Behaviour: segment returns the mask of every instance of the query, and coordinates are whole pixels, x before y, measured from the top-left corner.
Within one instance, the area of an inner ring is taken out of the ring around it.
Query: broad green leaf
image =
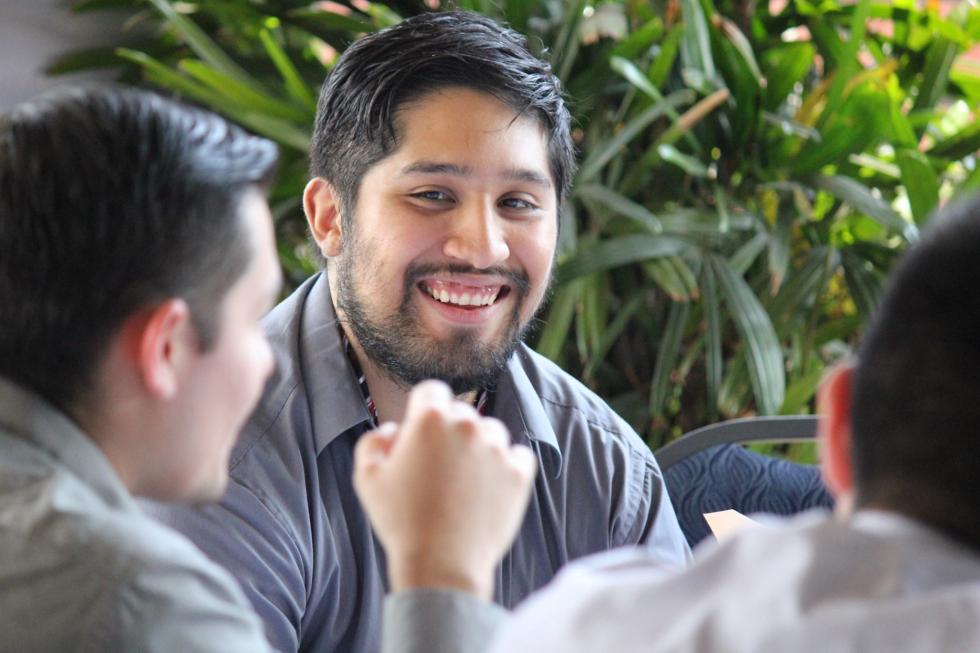
[[[668,144],[662,144],[658,146],[656,151],[661,159],[667,162],[678,166],[688,174],[696,177],[707,178],[712,176],[707,165],[692,156],[680,152],[675,146]]]
[[[506,0],[505,7],[505,19],[508,24],[516,30],[523,33],[527,30],[527,23],[532,11],[534,5],[526,0]]]
[[[752,386],[748,372],[744,346],[739,346],[731,357],[724,375],[718,398],[718,405],[723,417],[732,417],[741,415],[752,397]]]
[[[580,250],[568,261],[560,265],[558,271],[559,283],[564,283],[572,279],[589,274],[606,270],[639,261],[680,254],[689,247],[685,242],[677,238],[667,236],[631,235],[608,239]]]
[[[980,151],[980,120],[975,120],[954,135],[939,142],[928,151],[929,156],[958,160]]]
[[[395,11],[382,3],[375,2],[367,4],[366,12],[373,20],[374,27],[379,30],[396,25],[402,21],[402,17]]]
[[[751,289],[740,275],[722,258],[712,256],[707,259],[717,278],[727,306],[741,338],[746,346],[748,370],[759,411],[767,415],[774,414],[783,403],[785,391],[785,377],[782,350],[769,317]]]
[[[721,389],[723,366],[721,300],[717,287],[717,283],[711,266],[704,266],[701,278],[702,304],[705,321],[704,341],[705,345],[705,362],[707,417],[711,420],[717,419],[718,413],[719,393]]]
[[[690,269],[679,257],[664,257],[645,262],[642,264],[645,271],[673,301],[689,301],[697,295],[698,290],[696,282]]]
[[[177,11],[172,3],[168,0],[149,0],[171,24],[175,30],[195,53],[216,70],[259,93],[266,91],[259,82],[233,60],[193,21]]]
[[[841,39],[834,26],[827,21],[818,18],[807,21],[807,26],[812,38],[825,62],[825,66],[832,70],[840,67],[841,63],[847,56],[847,50],[845,44]]]
[[[848,40],[844,43],[844,49],[827,96],[826,106],[818,124],[823,126],[839,110],[847,88],[854,74],[860,68],[857,55],[863,41],[870,12],[870,0],[857,0],[851,21]]]
[[[684,66],[695,70],[706,80],[712,82],[717,79],[717,75],[711,50],[710,35],[707,19],[703,8],[699,0],[681,0],[681,9],[685,25],[681,46],[681,55]]]
[[[901,171],[902,181],[907,191],[914,221],[919,225],[923,225],[939,201],[940,182],[938,176],[925,155],[915,149],[905,149],[897,152],[897,161]]]
[[[44,71],[45,75],[56,75],[67,74],[87,70],[107,68],[118,66],[119,60],[115,47],[98,47],[93,48],[74,50],[65,54],[58,56],[45,66]]]
[[[869,319],[875,312],[883,294],[883,280],[880,274],[873,270],[868,262],[849,250],[843,250],[842,255],[842,264],[848,289],[860,313],[865,319]]]
[[[663,101],[663,96],[650,81],[633,63],[622,57],[614,56],[610,60],[610,67],[622,76],[634,86],[652,99],[657,102]],[[676,119],[680,116],[676,111],[669,109],[666,114]]]
[[[961,185],[955,197],[960,198],[980,190],[980,166],[979,166],[973,170]]]
[[[650,411],[651,416],[658,417],[663,415],[664,403],[667,395],[672,373],[676,364],[680,350],[680,346],[690,314],[691,306],[689,302],[673,302],[668,313],[668,317],[660,343],[654,373],[651,382]]]
[[[770,282],[770,289],[773,294],[777,293],[781,287],[789,266],[789,261],[793,227],[793,218],[781,210],[770,236],[768,251],[768,263]]]
[[[561,354],[564,349],[571,327],[576,305],[580,298],[583,286],[581,279],[564,285],[558,289],[550,303],[549,309],[538,339],[536,350],[542,355],[557,363],[561,364]]]
[[[592,275],[582,280],[584,284],[582,295],[578,305],[579,311],[578,328],[576,332],[582,336],[582,346],[580,350],[580,360],[585,361],[591,357],[591,353],[598,348],[606,323],[606,304],[609,293],[608,289],[604,283],[605,277],[601,275]]]
[[[592,180],[613,157],[621,152],[624,147],[657,119],[665,115],[667,111],[692,102],[696,98],[691,90],[682,90],[665,97],[663,102],[657,103],[647,108],[628,122],[622,130],[600,147],[592,151],[581,166],[577,179],[578,183],[585,183]]]
[[[551,61],[553,69],[557,71],[560,80],[567,80],[578,51],[578,28],[583,16],[583,11],[587,3],[586,0],[575,0],[566,7],[558,35],[551,45]]]
[[[334,31],[354,33],[370,33],[375,29],[370,21],[360,18],[360,14],[343,15],[321,9],[310,9],[302,8],[290,11],[287,15],[289,23],[298,25],[313,32],[326,31]]]
[[[734,22],[722,16],[716,14],[713,18],[717,18],[717,26],[722,35],[726,37],[740,57],[753,76],[757,85],[761,82],[763,75],[757,61],[751,44],[746,37]]]
[[[588,379],[593,378],[597,369],[615,342],[620,336],[632,318],[641,306],[644,298],[640,295],[636,295],[629,300],[626,305],[616,312],[615,317],[602,332],[600,340],[583,372],[583,378]]]
[[[612,57],[621,57],[628,60],[638,58],[654,44],[662,39],[664,35],[664,22],[659,16],[654,16],[631,34],[623,41],[617,44],[612,52]]]
[[[888,205],[858,181],[849,177],[820,175],[813,178],[813,185],[830,193],[850,206],[856,211],[868,216],[883,226],[898,233],[910,242],[918,239],[918,230],[914,225],[906,221]]]
[[[892,130],[896,141],[895,146],[915,147],[917,143],[917,138],[908,118],[902,112],[901,106],[897,100],[890,102],[890,114]]]
[[[684,25],[678,25],[668,32],[660,46],[660,51],[651,65],[647,77],[656,87],[663,87],[675,63],[683,35]]]
[[[258,134],[290,147],[302,153],[308,152],[311,135],[310,132],[290,122],[279,119],[260,112],[243,110],[233,107],[225,106],[223,110],[229,117]]]
[[[833,250],[823,247],[818,247],[809,252],[806,262],[801,269],[792,274],[769,305],[768,311],[775,326],[777,334],[785,336],[790,335],[786,330],[795,328],[791,318],[799,314],[799,309],[811,306],[817,294],[822,290],[821,281],[825,279],[828,269],[836,258]]]
[[[761,232],[751,239],[745,242],[732,256],[729,260],[729,265],[740,275],[744,275],[757,258],[766,248],[769,241],[769,233]]]
[[[621,57],[615,56],[610,59],[610,66],[638,89],[657,103],[662,103],[664,98],[646,76],[631,62]],[[668,104],[665,110],[666,115],[676,122],[682,119],[680,114]],[[692,135],[685,132],[687,139],[696,148],[700,147]]]
[[[179,63],[179,68],[236,104],[239,110],[263,113],[272,118],[299,123],[306,123],[311,118],[307,112],[294,106],[284,103],[273,96],[256,90],[217,70],[207,64],[197,60],[185,59]]]
[[[216,109],[224,105],[226,101],[224,97],[212,89],[172,70],[168,67],[155,59],[144,53],[124,48],[119,48],[115,51],[120,58],[137,64],[142,68],[147,78],[153,83],[211,106]]]
[[[922,84],[913,106],[913,110],[932,109],[945,91],[951,68],[959,49],[955,43],[945,38],[939,38],[932,43],[927,52]]]
[[[784,401],[777,414],[784,415],[795,415],[802,414],[806,406],[814,396],[826,369],[823,365],[816,365],[805,374],[789,384]]]
[[[576,196],[585,197],[604,206],[617,213],[633,220],[642,226],[652,234],[660,234],[663,230],[663,226],[658,217],[641,205],[604,186],[596,184],[588,184],[576,188],[574,192]]]
[[[783,103],[792,91],[795,85],[803,80],[812,67],[816,52],[814,46],[810,43],[804,42],[788,43],[776,49],[769,50],[763,61],[767,72],[766,76],[767,82],[765,93],[765,107],[772,112]]]
[[[285,84],[287,91],[291,97],[304,105],[311,111],[315,111],[317,101],[310,87],[304,80],[287,55],[269,30],[264,29],[259,32],[260,39],[267,53],[279,72]]]

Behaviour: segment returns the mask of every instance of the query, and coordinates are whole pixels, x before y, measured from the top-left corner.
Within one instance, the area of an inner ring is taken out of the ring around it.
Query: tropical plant
[[[960,56],[980,41],[980,9],[965,1],[943,16],[937,3],[816,0],[772,0],[759,12],[755,1],[697,0],[590,2],[583,0],[460,0],[454,5],[492,15],[529,34],[564,82],[571,98],[581,163],[571,199],[562,210],[556,289],[536,334],[536,346],[606,397],[654,445],[692,427],[727,416],[807,412],[826,364],[848,352],[862,323],[876,306],[887,271],[937,205],[980,185],[980,68]],[[294,282],[313,271],[298,200],[306,177],[307,146],[317,89],[339,51],[355,38],[441,2],[320,2],[233,0],[82,0],[78,11],[124,6],[137,11],[132,23],[152,26],[139,46],[69,54],[55,70],[95,65],[119,66],[123,77],[195,100],[280,143],[285,161],[272,197],[284,268]]]

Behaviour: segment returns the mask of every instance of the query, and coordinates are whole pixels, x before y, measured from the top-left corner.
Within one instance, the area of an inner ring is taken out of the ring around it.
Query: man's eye
[[[515,197],[508,197],[502,199],[500,202],[501,206],[509,209],[524,210],[532,210],[538,207],[529,201]]]
[[[411,194],[412,198],[435,202],[443,202],[451,199],[446,193],[436,190],[426,190]]]

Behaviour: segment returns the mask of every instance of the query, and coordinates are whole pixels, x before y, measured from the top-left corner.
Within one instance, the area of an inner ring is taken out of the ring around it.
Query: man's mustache
[[[530,291],[530,281],[528,276],[525,272],[502,267],[496,267],[480,269],[464,264],[448,263],[450,264],[422,264],[410,265],[407,269],[405,275],[405,284],[407,289],[416,284],[425,277],[440,274],[482,276],[507,279],[512,288],[521,296]]]

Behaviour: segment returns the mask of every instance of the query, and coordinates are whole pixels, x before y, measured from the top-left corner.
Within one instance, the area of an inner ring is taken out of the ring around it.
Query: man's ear
[[[197,335],[192,322],[188,305],[183,299],[172,298],[157,305],[138,316],[134,316],[127,327],[133,347],[132,351],[139,374],[147,391],[158,398],[166,400],[173,398],[178,390],[181,367],[191,354],[196,353],[198,345]]]
[[[303,197],[303,205],[311,232],[323,255],[328,258],[339,255],[342,250],[342,224],[340,209],[339,198],[333,186],[326,180],[318,176],[309,181],[304,190]]]
[[[818,411],[821,416],[818,429],[822,475],[831,493],[836,497],[853,495],[854,485],[852,446],[852,396],[851,392],[854,367],[850,362],[834,367],[822,382],[818,395]]]

